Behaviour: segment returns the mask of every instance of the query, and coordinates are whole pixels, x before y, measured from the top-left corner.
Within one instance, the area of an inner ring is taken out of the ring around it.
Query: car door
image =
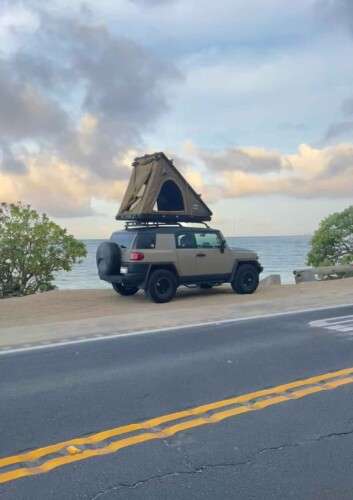
[[[186,229],[178,231],[175,235],[176,248],[178,271],[180,276],[184,278],[187,277],[191,277],[195,276],[199,273],[197,264],[198,256],[197,258],[198,250],[194,234],[191,230]]]
[[[234,259],[231,251],[225,243],[222,250],[222,241],[224,241],[222,235],[217,231],[213,231],[201,230],[194,233],[197,248],[196,257],[198,274],[208,276],[227,275],[231,273]]]

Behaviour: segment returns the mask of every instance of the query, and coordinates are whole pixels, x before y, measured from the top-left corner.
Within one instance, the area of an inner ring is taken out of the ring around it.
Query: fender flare
[[[149,286],[148,285],[151,273],[156,269],[165,269],[174,272],[177,279],[178,285],[179,283],[179,275],[177,270],[176,267],[173,262],[160,262],[162,263],[155,262],[157,263],[153,263],[149,264],[144,281],[141,288],[145,289]]]

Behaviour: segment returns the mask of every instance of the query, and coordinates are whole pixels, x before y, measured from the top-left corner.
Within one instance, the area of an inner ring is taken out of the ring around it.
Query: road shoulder
[[[0,300],[0,349],[4,350],[18,346],[63,342],[91,337],[97,337],[157,329],[174,328],[195,324],[311,309],[352,304],[353,278],[335,281],[294,285],[274,286],[258,290],[256,294],[248,296],[235,295],[225,286],[208,291],[188,290],[181,290],[176,300],[168,304],[154,304],[146,300],[143,294],[132,297],[120,297],[110,290],[74,290],[56,291],[29,297]]]

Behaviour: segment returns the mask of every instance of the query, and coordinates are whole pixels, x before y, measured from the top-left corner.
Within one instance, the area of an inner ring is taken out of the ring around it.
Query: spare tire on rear
[[[102,243],[101,243],[97,249],[96,256],[96,261],[99,275],[104,276],[115,275],[120,274],[121,256],[121,252],[120,248],[116,243],[107,241]]]

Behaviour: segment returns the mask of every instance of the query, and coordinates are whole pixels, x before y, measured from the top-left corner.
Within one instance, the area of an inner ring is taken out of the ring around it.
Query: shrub
[[[343,211],[338,213],[334,213],[322,220],[311,241],[311,249],[308,255],[307,261],[309,265],[318,266],[353,263],[353,205]]]
[[[1,203],[0,208],[0,297],[21,296],[46,291],[53,289],[54,273],[61,270],[70,271],[74,263],[79,262],[86,256],[86,249],[84,244],[78,241],[72,236],[67,234],[67,231],[49,219],[46,214],[39,214],[28,205]]]

